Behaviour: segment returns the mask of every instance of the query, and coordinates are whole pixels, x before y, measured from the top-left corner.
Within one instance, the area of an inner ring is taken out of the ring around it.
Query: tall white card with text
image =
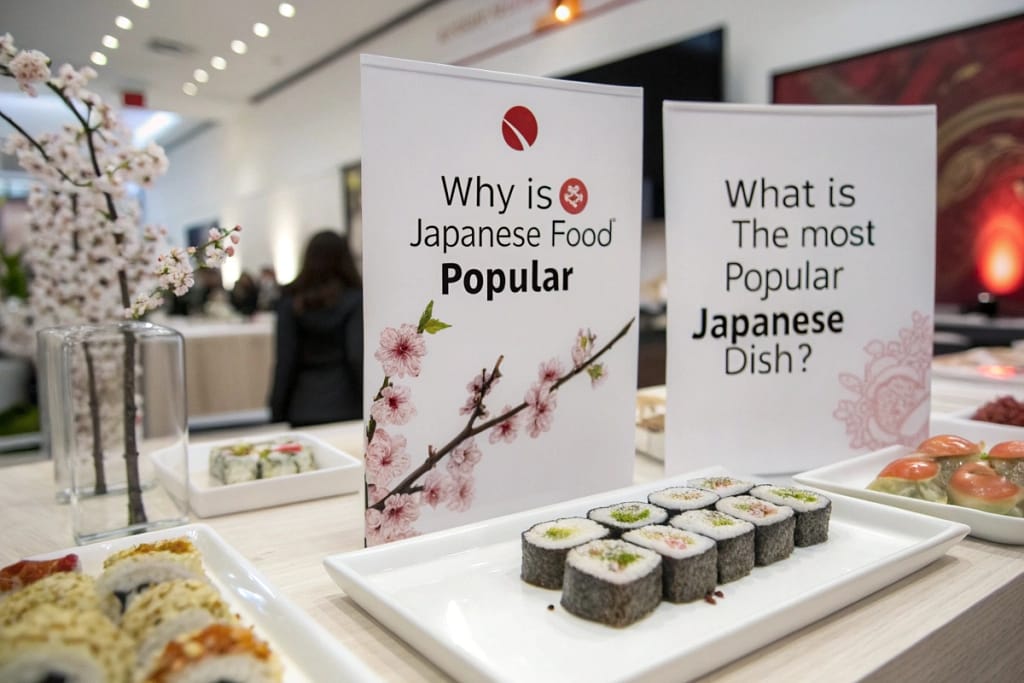
[[[373,545],[629,484],[632,480],[641,202],[642,94],[639,89],[585,84],[370,56],[362,57],[362,200],[364,239],[367,543]]]
[[[719,463],[740,472],[766,474],[796,472],[897,443],[915,445],[927,436],[934,309],[936,178],[936,121],[934,107],[816,107],[709,105],[665,102],[664,109],[668,287],[666,473]]]

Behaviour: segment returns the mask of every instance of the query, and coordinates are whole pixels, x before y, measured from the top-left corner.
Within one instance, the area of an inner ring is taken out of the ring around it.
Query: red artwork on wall
[[[846,104],[937,104],[938,121],[936,302],[971,307],[983,291],[998,296],[1001,312],[1024,313],[1024,14],[1018,16],[866,54],[774,75],[773,101],[777,103]]]

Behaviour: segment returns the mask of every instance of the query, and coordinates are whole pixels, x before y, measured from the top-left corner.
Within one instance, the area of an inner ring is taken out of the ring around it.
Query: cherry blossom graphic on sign
[[[929,383],[933,342],[933,328],[930,316],[914,311],[911,327],[901,329],[896,340],[872,340],[863,348],[869,357],[864,366],[862,374],[839,373],[839,384],[857,396],[853,399],[840,400],[832,415],[836,420],[845,423],[850,448],[871,451],[897,444],[916,445],[928,436],[929,398]]]
[[[559,387],[578,375],[589,375],[593,388],[600,385],[609,372],[601,357],[626,335],[635,320],[631,318],[603,347],[596,348],[597,335],[588,328],[581,328],[568,349],[569,364],[556,356],[539,364],[535,380],[525,391],[523,400],[516,405],[505,404],[495,416],[486,403],[502,377],[503,356],[499,355],[492,369],[483,368],[466,383],[467,399],[453,411],[468,417],[462,428],[439,447],[428,443],[424,460],[414,468],[407,441],[395,428],[408,424],[417,414],[411,386],[394,384],[393,377],[417,377],[427,352],[426,335],[433,335],[451,326],[433,317],[433,301],[429,302],[417,325],[405,324],[380,332],[380,346],[375,356],[384,371],[384,379],[374,398],[366,428],[366,544],[375,545],[418,535],[414,525],[423,513],[441,507],[460,513],[471,508],[475,497],[474,474],[484,460],[484,447],[513,443],[522,432],[536,439],[553,427]],[[486,441],[475,437],[486,434]]]

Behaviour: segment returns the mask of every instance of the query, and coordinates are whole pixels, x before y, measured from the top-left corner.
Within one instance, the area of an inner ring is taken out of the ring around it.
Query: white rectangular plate
[[[76,553],[81,560],[83,572],[95,576],[101,574],[103,560],[114,552],[140,544],[168,538],[188,537],[201,552],[207,574],[222,596],[241,617],[243,623],[253,626],[258,635],[268,641],[283,662],[285,683],[314,683],[337,680],[374,682],[380,680],[346,649],[282,594],[253,566],[209,527],[202,524],[194,524],[52,552],[32,559],[45,559]]]
[[[520,580],[521,532],[536,523],[560,517],[585,514],[590,508],[622,501],[644,499],[649,492],[701,475],[724,472],[718,467],[668,479],[604,493],[386,545],[325,558],[326,569],[339,586],[363,608],[457,679],[511,681],[678,681],[699,676],[888,585],[933,561],[968,533],[965,526],[844,497],[834,496],[830,538],[826,543],[796,550],[790,558],[767,567],[757,567],[749,576],[721,587],[725,595],[714,605],[701,601],[680,605],[662,602],[650,616],[621,630],[571,616],[559,604],[561,592],[534,587]]]
[[[199,517],[209,517],[350,493],[360,490],[363,484],[361,461],[314,436],[297,431],[256,435],[251,438],[238,438],[208,443],[190,444],[188,448],[189,486],[190,508]],[[214,448],[245,442],[259,443],[281,438],[300,441],[313,448],[317,469],[312,471],[234,484],[222,484],[209,475],[209,452]],[[171,478],[172,482],[180,485],[180,474],[165,466],[160,456],[156,454],[155,461],[162,476]]]

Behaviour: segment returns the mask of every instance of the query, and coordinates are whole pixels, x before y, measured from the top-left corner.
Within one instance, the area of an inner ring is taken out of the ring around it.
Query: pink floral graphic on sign
[[[930,316],[914,311],[911,328],[900,329],[897,340],[872,340],[863,349],[869,356],[861,376],[849,373],[840,373],[838,383],[856,395],[856,399],[839,401],[833,415],[839,421],[845,423],[850,447],[869,451],[897,444],[914,445],[925,439],[928,433],[929,401],[929,382],[932,353],[933,328]]]
[[[474,472],[484,459],[483,442],[475,437],[487,433],[487,444],[513,443],[523,430],[534,439],[553,428],[558,389],[577,375],[586,374],[596,388],[607,375],[606,364],[599,361],[632,327],[633,318],[601,348],[594,346],[598,336],[589,329],[580,329],[570,348],[571,369],[558,357],[540,363],[536,377],[517,406],[505,404],[497,415],[492,416],[486,402],[502,377],[503,356],[499,356],[492,369],[482,369],[466,383],[467,398],[456,412],[468,416],[461,430],[438,447],[427,444],[425,460],[413,468],[406,438],[393,429],[409,422],[417,415],[411,387],[392,383],[393,377],[418,377],[427,349],[425,338],[451,326],[433,317],[433,302],[428,303],[417,325],[404,324],[396,328],[386,328],[380,335],[380,346],[374,356],[381,364],[385,377],[373,400],[366,428],[366,541],[369,546],[414,536],[418,533],[414,525],[424,509],[443,507],[459,513],[471,508],[475,497]]]

